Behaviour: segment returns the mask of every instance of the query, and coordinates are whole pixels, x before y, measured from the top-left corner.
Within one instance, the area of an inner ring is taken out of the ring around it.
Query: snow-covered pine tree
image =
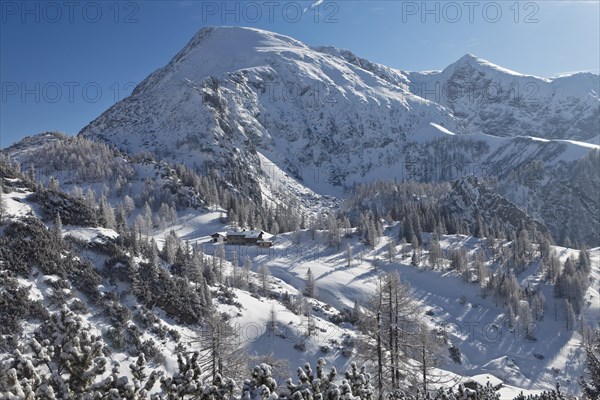
[[[57,243],[62,243],[62,223],[60,215],[60,213],[57,213],[54,222],[52,232],[55,239]]]
[[[85,194],[85,200],[84,198],[87,207],[94,210],[97,208],[96,197],[94,192],[89,186]]]
[[[107,228],[112,229],[114,228],[116,224],[114,212],[105,195],[102,195],[100,201],[99,210],[99,214],[101,225]]]
[[[580,250],[578,259],[577,268],[579,270],[588,275],[591,270],[590,257],[588,252],[585,248],[581,250]]]
[[[104,396],[103,398],[114,400],[128,399],[135,400],[144,400],[149,397],[149,393],[153,388],[158,379],[162,376],[163,371],[154,368],[149,376],[146,372],[146,361],[143,353],[138,356],[137,361],[129,365],[132,376],[132,383],[126,375],[121,375],[119,362],[114,364],[111,374],[107,376],[104,380],[93,385],[93,389],[97,397]]]
[[[407,257],[408,253],[408,248],[406,239],[403,236],[400,241],[400,246],[403,260]]]
[[[225,247],[223,243],[218,243],[215,249],[213,259],[217,266],[216,273],[217,282],[222,285],[224,276],[224,266],[226,259]]]
[[[29,355],[24,355],[18,348],[13,351],[11,355],[0,364],[0,398],[5,399],[14,399],[33,400],[37,399],[50,400],[56,400],[54,389],[50,383],[49,372],[40,372],[39,367],[50,360],[43,347],[34,339],[32,339],[29,345],[33,354]]]
[[[160,385],[164,395],[166,395],[166,399],[188,399],[199,398],[205,391],[205,386],[203,380],[202,370],[200,366],[200,352],[195,352],[191,355],[179,353],[177,357],[178,371],[171,376],[160,377]]]
[[[565,315],[566,325],[566,329],[570,331],[575,329],[575,318],[576,320],[575,312],[571,303],[568,298],[564,300]]]
[[[396,242],[392,239],[388,242],[387,247],[387,255],[389,263],[391,263],[396,255],[397,254],[396,247]]]
[[[591,343],[587,344],[585,349],[586,353],[586,357],[587,377],[582,377],[580,382],[585,400],[592,400],[600,398],[600,330],[596,330],[594,339]]]
[[[175,262],[175,258],[178,250],[182,243],[175,231],[172,230],[166,235],[165,240],[161,254],[161,258],[162,258],[166,261],[171,264]]]
[[[531,310],[532,316],[535,321],[539,321],[543,320],[545,314],[546,300],[543,294],[541,292],[533,295],[531,302]]]
[[[359,371],[356,362],[352,362],[349,370],[345,373],[345,377],[340,388],[342,393],[345,397],[345,400],[352,399],[352,396],[358,397],[362,400],[372,400],[374,397],[374,389],[371,383],[371,375],[367,373],[364,364]],[[348,395],[347,386],[350,388],[350,396]]]
[[[57,179],[53,176],[52,175],[49,179],[47,187],[48,192],[49,191],[56,192],[60,191],[60,185],[58,179]]]
[[[419,266],[420,262],[419,259],[416,248],[414,251],[413,249],[413,254],[411,260],[411,265],[415,266]]]
[[[107,360],[104,356],[104,343],[101,337],[92,334],[90,326],[84,324],[80,317],[74,314],[64,305],[59,311],[51,315],[36,332],[37,339],[33,344],[34,353],[38,358],[38,363],[42,363],[48,368],[49,374],[45,379],[46,384],[51,386],[58,397],[65,398],[90,396],[94,394],[94,384],[99,381],[106,368]]]
[[[340,244],[340,231],[338,221],[333,213],[329,213],[327,219],[327,243],[328,245],[337,249]]]
[[[306,283],[305,288],[303,293],[306,297],[315,298],[317,297],[317,291],[316,282],[312,272],[310,268],[307,270],[306,277]]]
[[[328,374],[325,375],[324,367],[326,364],[324,359],[320,358],[317,363],[315,374],[310,366],[307,362],[303,368],[298,368],[297,372],[298,376],[298,383],[294,383],[290,377],[287,382],[287,388],[289,392],[288,398],[291,400],[304,400],[308,399],[321,400],[335,400],[340,399],[340,390],[334,382],[337,374],[335,367],[331,368]]]
[[[246,379],[243,383],[243,387],[242,391],[241,400],[275,400],[279,398],[276,392],[277,388],[277,383],[273,377],[271,366],[265,363],[259,365],[254,367],[252,371],[252,375],[250,379]]]
[[[352,248],[349,243],[346,246],[345,256],[346,254],[346,262],[348,267],[352,266],[351,265],[352,259]]]
[[[153,368],[148,375],[147,363],[143,353],[141,353],[135,362],[130,364],[129,368],[131,372],[133,383],[133,388],[129,391],[128,395],[133,397],[126,397],[129,398],[138,398],[142,399],[146,397],[152,389],[163,373],[159,370]]]
[[[258,278],[260,282],[260,286],[261,290],[263,296],[267,296],[269,292],[269,276],[271,276],[271,272],[268,267],[264,264],[261,264],[258,268]]]
[[[126,213],[126,215],[128,218],[135,209],[135,205],[134,201],[129,195],[125,195],[123,199],[123,204],[124,210]]]
[[[428,255],[428,259],[431,266],[434,270],[440,266],[440,261],[442,253],[439,241],[436,234],[431,240],[430,243]]]

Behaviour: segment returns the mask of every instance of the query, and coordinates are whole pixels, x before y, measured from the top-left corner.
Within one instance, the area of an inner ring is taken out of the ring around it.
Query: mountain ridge
[[[360,58],[350,51],[327,47],[311,47],[287,36],[252,28],[221,28],[202,28],[167,65],[147,77],[129,97],[114,105],[83,129],[79,135],[106,141],[126,152],[148,151],[198,170],[206,163],[217,166],[226,177],[232,167],[243,170],[247,184],[255,187],[254,192],[269,190],[262,164],[274,164],[285,174],[316,193],[341,197],[346,189],[357,183],[376,179],[453,180],[474,169],[480,173],[505,179],[508,173],[536,160],[542,159],[549,175],[563,162],[575,162],[594,149],[571,141],[594,142],[596,125],[600,125],[600,101],[590,75],[580,75],[550,81],[512,73],[474,56],[466,55],[443,71],[434,73],[407,73]],[[478,89],[497,86],[510,88],[513,83],[518,90],[501,92],[493,96]],[[435,88],[433,98],[418,90]]]

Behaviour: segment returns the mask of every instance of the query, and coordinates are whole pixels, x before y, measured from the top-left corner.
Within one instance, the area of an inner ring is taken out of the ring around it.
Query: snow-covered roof
[[[267,239],[273,237],[273,235],[267,232],[260,230],[248,230],[250,231],[233,232],[229,232],[228,231],[227,236],[241,236],[247,238],[254,239],[258,238],[262,235],[262,239]]]
[[[251,230],[253,231],[247,231],[245,236],[248,238],[256,238],[260,237],[263,232],[264,231]]]

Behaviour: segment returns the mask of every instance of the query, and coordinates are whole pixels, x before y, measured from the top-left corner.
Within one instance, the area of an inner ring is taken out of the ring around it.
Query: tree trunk
[[[393,325],[394,317],[393,292],[392,280],[390,278],[387,285],[388,287],[389,305],[388,314],[389,320],[388,337],[390,356],[391,382],[393,389],[397,389],[396,374],[396,365],[395,363],[396,359],[394,342],[395,334],[394,323]]]
[[[423,344],[422,347],[422,364],[423,384],[423,393],[425,397],[427,394],[427,366],[426,355],[425,344]]]
[[[378,369],[378,396],[379,400],[383,400],[383,353],[382,349],[381,326],[381,313],[379,310],[376,317],[377,329],[376,339],[377,345]]]

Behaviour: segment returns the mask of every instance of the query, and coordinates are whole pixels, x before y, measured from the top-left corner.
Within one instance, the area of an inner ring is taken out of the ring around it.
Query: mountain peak
[[[134,90],[133,94],[137,95],[144,91],[155,89],[160,87],[168,80],[196,82],[208,76],[218,76],[222,74],[255,67],[268,65],[270,58],[279,55],[296,58],[301,58],[305,51],[309,50],[307,46],[301,42],[288,36],[256,28],[226,26],[222,27],[206,27],[199,30],[186,45],[186,46],[175,55],[166,66],[156,71],[147,78]]]
[[[525,76],[527,75],[500,66],[477,56],[469,53],[467,53],[456,61],[448,66],[444,71],[453,71],[459,69],[466,68],[472,68],[478,70],[482,72],[499,72],[510,75],[517,76]]]
[[[461,57],[456,61],[448,67],[455,65],[460,66],[469,65],[473,67],[488,67],[493,66],[498,67],[498,66],[490,62],[471,53],[467,53]]]
[[[197,49],[201,52],[204,51],[209,51],[216,56],[221,56],[225,54],[233,55],[246,53],[268,48],[298,48],[305,49],[308,47],[301,42],[288,36],[265,30],[248,27],[221,26],[219,27],[207,27],[200,29],[188,43],[172,60],[176,62],[184,58]]]
[[[214,26],[201,28],[190,41],[186,47],[194,47],[204,40],[211,38],[211,39],[228,41],[233,40],[241,40],[245,42],[265,41],[274,40],[302,47],[306,47],[303,43],[291,37],[285,35],[270,31],[252,27],[226,26]]]
[[[459,62],[462,61],[464,62],[469,61],[474,62],[478,62],[482,61],[487,62],[487,61],[482,59],[475,55],[471,53],[468,53],[464,55],[458,60]]]

